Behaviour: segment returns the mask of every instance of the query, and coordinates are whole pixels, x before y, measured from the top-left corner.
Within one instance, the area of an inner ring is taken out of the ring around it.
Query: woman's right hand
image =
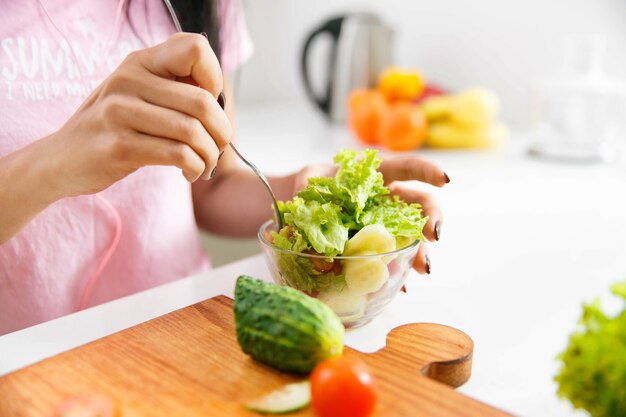
[[[150,165],[166,165],[179,167],[188,181],[193,182],[199,178],[209,179],[221,153],[231,140],[233,132],[229,119],[216,100],[223,87],[222,73],[217,59],[205,37],[194,34],[176,34],[162,44],[131,53],[120,65],[90,96],[60,130],[44,139],[49,150],[45,156],[51,162],[58,198],[77,195],[97,193],[142,167]]]

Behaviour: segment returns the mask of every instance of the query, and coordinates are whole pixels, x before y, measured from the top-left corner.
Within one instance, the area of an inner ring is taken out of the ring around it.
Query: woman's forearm
[[[52,156],[46,150],[47,137],[30,145],[4,157],[0,158],[0,245],[7,241],[17,233],[40,212],[59,198],[58,189],[53,177],[54,171],[51,167],[49,161]]]
[[[233,168],[207,183],[201,184],[194,184],[194,204],[197,223],[203,229],[209,232],[234,237],[253,237],[261,224],[273,216],[272,203],[270,196],[260,180],[250,170],[243,168]],[[293,196],[296,173],[283,177],[272,177],[268,179],[278,200],[289,200]]]

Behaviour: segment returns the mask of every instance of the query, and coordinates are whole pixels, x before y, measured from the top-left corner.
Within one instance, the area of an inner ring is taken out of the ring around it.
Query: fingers
[[[149,75],[146,81],[147,87],[139,91],[140,98],[156,106],[168,108],[188,115],[199,120],[216,143],[219,149],[223,150],[233,138],[233,129],[229,119],[218,103],[216,98],[207,91],[201,88],[181,82],[175,82],[158,77]]]
[[[413,263],[413,267],[418,273],[423,274],[430,274],[431,272],[430,260],[428,256],[428,250],[426,242],[421,242],[416,256]]]
[[[199,120],[180,112],[166,108],[156,106],[137,100],[131,105],[127,105],[117,116],[131,129],[149,136],[159,137],[173,140],[183,143],[198,155],[203,164],[202,171],[199,176],[205,179],[209,179],[212,172],[217,163],[220,151],[216,143]]]
[[[204,160],[205,166],[202,177],[208,179],[213,171],[220,153],[232,139],[233,131],[229,119],[216,101],[217,96],[223,87],[223,80],[218,61],[205,38],[199,35],[189,34],[177,34],[164,43],[148,49],[131,54],[127,60],[131,65],[125,65],[108,78],[104,92],[109,96],[139,97],[142,101],[136,100],[123,111],[118,112],[120,118],[125,120],[127,125],[137,131],[152,136],[178,140],[187,144]],[[136,64],[142,67],[147,71],[135,71]],[[194,82],[190,84],[179,81],[189,79]]]
[[[157,76],[173,79],[177,78],[190,77],[202,88],[208,91],[215,97],[223,90],[223,81],[221,69],[217,58],[206,38],[198,34],[180,33],[172,36],[165,42],[134,54],[132,59],[137,58],[145,68]]]
[[[186,179],[190,182],[194,182],[201,176],[205,169],[205,164],[202,158],[188,145],[182,142],[166,138],[148,135],[141,133],[133,132],[131,137],[119,139],[116,149],[119,155],[115,155],[114,160],[123,161],[128,161],[135,166],[161,165],[168,166],[175,166],[181,169]]]
[[[387,159],[382,162],[379,171],[382,173],[386,183],[390,183],[394,181],[403,181],[416,180],[436,186],[441,187],[450,182],[446,173],[434,164],[426,160],[413,156],[400,157]]]
[[[408,184],[404,184],[400,182],[416,180],[427,183],[440,188],[451,181],[446,173],[433,163],[414,156],[407,156],[383,160],[379,169],[388,185],[391,193],[397,195],[403,200],[410,203],[419,203],[422,207],[424,215],[428,215],[429,219],[422,232],[428,241],[436,241],[440,239],[442,222],[442,213],[434,197],[428,193],[412,188]],[[416,271],[421,274],[430,274],[431,268],[426,242],[421,242],[413,266]]]
[[[442,221],[442,212],[435,198],[429,193],[415,189],[397,182],[389,184],[390,193],[397,195],[403,200],[409,203],[417,203],[421,205],[423,210],[424,215],[428,216],[429,220],[425,226],[423,232],[425,237],[430,241],[438,241],[441,235]]]

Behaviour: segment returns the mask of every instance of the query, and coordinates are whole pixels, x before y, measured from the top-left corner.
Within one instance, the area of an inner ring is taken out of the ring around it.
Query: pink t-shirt
[[[3,2],[0,12],[0,158],[59,129],[88,95],[131,51],[162,42],[176,31],[164,4],[159,0],[131,0],[129,13],[135,33],[124,15],[117,34],[114,26],[118,1],[84,0],[42,0],[52,19],[70,41],[75,58],[63,38],[54,28],[37,0]],[[0,335],[77,311],[88,281],[114,239],[116,228],[114,213],[97,196],[79,196],[58,201],[46,209],[17,234],[0,247]],[[192,206],[191,189],[177,168],[170,167],[145,167],[100,193],[121,217],[121,238],[90,293],[87,305],[91,306],[193,274],[208,268],[208,260],[200,245]],[[227,72],[239,65],[251,54],[252,49],[237,1],[221,0],[217,6],[222,23],[221,36],[223,70]]]

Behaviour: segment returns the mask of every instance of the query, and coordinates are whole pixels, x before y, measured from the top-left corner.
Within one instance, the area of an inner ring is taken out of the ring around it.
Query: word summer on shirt
[[[142,42],[136,37],[114,43],[103,39],[95,39],[90,43],[71,43],[71,49],[66,40],[56,40],[45,38],[16,36],[0,39],[0,97],[6,100],[33,101],[53,100],[64,97],[85,98],[106,76],[112,72],[129,53],[142,47]]]

